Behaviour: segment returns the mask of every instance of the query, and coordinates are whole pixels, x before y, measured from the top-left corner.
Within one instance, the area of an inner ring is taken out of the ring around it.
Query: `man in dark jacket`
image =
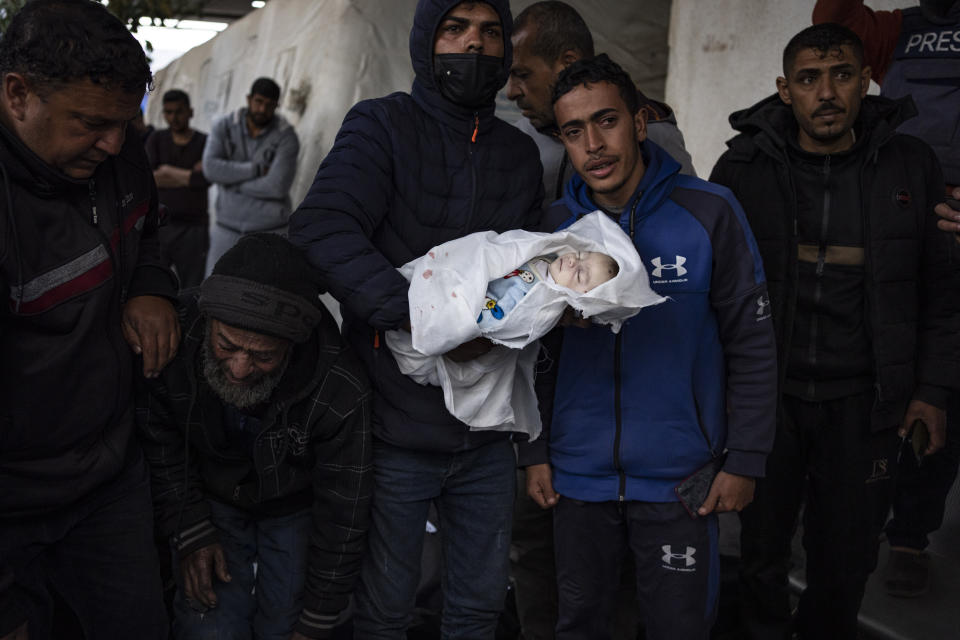
[[[357,575],[367,524],[372,483],[368,381],[352,350],[343,344],[332,316],[321,305],[315,275],[299,251],[281,236],[265,233],[246,236],[222,257],[200,289],[183,294],[181,320],[184,339],[177,356],[158,380],[149,381],[138,403],[138,421],[150,466],[158,527],[162,535],[171,537],[179,562],[178,593],[174,604],[178,637],[253,637],[286,640],[292,637],[326,638],[345,609]]]
[[[751,501],[755,479],[762,475],[775,427],[775,348],[760,257],[741,209],[728,190],[679,173],[680,165],[646,137],[646,123],[629,76],[605,55],[574,63],[561,73],[554,93],[554,111],[563,142],[578,173],[568,184],[565,197],[546,212],[546,223],[562,229],[596,208],[605,211],[629,234],[649,273],[651,287],[669,300],[628,320],[617,335],[601,325],[560,330],[560,345],[547,346],[556,364],[539,379],[545,436],[521,446],[520,462],[527,466],[527,492],[542,508],[553,508],[559,605],[556,639],[608,639],[623,558],[629,554],[635,562],[640,615],[650,640],[708,638],[716,610],[719,570],[716,512],[738,511]],[[710,492],[686,507],[678,501],[675,486],[704,466],[719,470],[702,483]],[[542,381],[556,380],[553,390]]]
[[[760,248],[769,282],[779,355],[781,400],[776,441],[754,504],[742,513],[742,611],[750,638],[784,638],[790,621],[787,575],[793,533],[801,500],[807,496],[804,517],[807,587],[800,600],[797,624],[803,638],[853,638],[866,579],[875,566],[879,534],[889,506],[892,473],[900,438],[915,421],[922,421],[930,431],[929,455],[943,445],[946,393],[960,380],[956,336],[960,331],[957,295],[957,265],[949,263],[953,239],[937,230],[934,206],[943,201],[943,178],[932,150],[920,140],[894,132],[901,121],[915,113],[911,100],[865,97],[870,76],[858,37],[843,27],[829,23],[806,29],[792,39],[784,51],[784,76],[777,80],[778,94],[730,117],[738,131],[710,178],[731,188],[743,205]]]
[[[438,503],[446,562],[443,632],[446,637],[492,638],[506,591],[511,514],[515,483],[513,450],[507,434],[494,431],[474,432],[445,411],[441,388],[421,386],[401,374],[381,339],[385,330],[409,327],[408,283],[395,269],[441,243],[477,231],[536,227],[540,219],[541,173],[535,144],[524,134],[493,116],[495,92],[505,83],[511,59],[511,17],[507,0],[459,3],[455,0],[420,0],[410,38],[410,53],[416,75],[411,94],[399,93],[358,103],[351,109],[306,198],[291,219],[291,238],[320,270],[326,287],[342,304],[345,335],[366,365],[374,385],[374,464],[376,476],[369,549],[362,568],[355,625],[358,638],[400,638],[410,622],[419,569],[422,534],[431,500]],[[467,360],[491,345],[478,340],[455,349],[448,356]]]
[[[143,357],[144,373],[154,376],[175,350],[179,333],[171,300],[176,296],[176,280],[161,261],[157,239],[156,192],[139,137],[126,134],[127,123],[135,117],[151,74],[140,44],[99,2],[31,1],[16,15],[0,41],[0,286],[3,303],[0,313],[0,638],[18,629],[32,638],[50,637],[51,584],[77,614],[87,638],[165,638],[167,633],[152,539],[149,490],[145,465],[133,436],[132,379],[135,358],[127,342]]]
[[[813,10],[813,23],[836,22],[854,31],[863,40],[865,64],[871,68],[872,79],[881,85],[881,95],[896,99],[910,94],[917,108],[917,116],[903,122],[897,131],[920,138],[934,149],[944,174],[946,195],[960,199],[960,30],[960,0],[921,0],[919,6],[889,11],[873,11],[860,0],[819,0]],[[924,550],[929,542],[928,535],[939,528],[943,520],[947,498],[960,467],[960,394],[951,394],[947,409],[947,436],[944,448],[918,465],[913,455],[901,455],[893,503],[893,516],[884,529],[891,548],[883,579],[885,590],[891,595],[907,597],[922,595],[929,586],[929,559]],[[939,215],[960,214],[945,203],[935,208]]]

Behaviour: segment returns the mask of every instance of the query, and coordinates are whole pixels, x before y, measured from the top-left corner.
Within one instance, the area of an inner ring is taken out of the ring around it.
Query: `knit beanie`
[[[206,315],[230,326],[266,334],[300,343],[307,341],[322,318],[319,286],[314,271],[297,248],[280,235],[266,233],[257,233],[243,237],[217,261],[211,275],[202,283],[198,303],[200,310]]]

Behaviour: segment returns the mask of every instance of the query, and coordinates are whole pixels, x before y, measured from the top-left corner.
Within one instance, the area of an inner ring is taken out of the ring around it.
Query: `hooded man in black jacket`
[[[295,247],[279,235],[264,233],[247,236],[220,258],[200,288],[183,293],[181,319],[184,338],[180,351],[158,380],[148,380],[138,402],[138,420],[151,473],[159,533],[171,538],[179,562],[178,593],[174,602],[178,638],[220,637],[327,638],[346,609],[357,576],[367,527],[372,486],[369,383],[352,349],[344,344],[332,316],[321,305],[315,274]]]
[[[934,206],[943,201],[943,178],[932,150],[920,140],[896,133],[897,124],[916,113],[911,100],[865,97],[870,77],[858,36],[838,25],[824,24],[806,29],[793,38],[784,51],[784,76],[777,80],[778,94],[730,117],[732,126],[743,133],[732,139],[710,178],[731,188],[742,204],[760,248],[768,281],[778,349],[781,400],[776,440],[753,504],[741,513],[743,615],[749,638],[784,638],[790,621],[787,579],[792,537],[801,500],[806,496],[804,523],[807,588],[800,599],[797,626],[802,638],[855,638],[857,616],[867,577],[875,567],[879,535],[889,507],[892,476],[900,438],[916,422],[922,422],[931,434],[927,454],[943,446],[946,396],[960,379],[957,339],[960,328],[957,270],[951,238],[937,229]]]
[[[156,190],[139,135],[125,135],[152,77],[142,47],[100,3],[85,0],[38,0],[28,3],[13,19],[0,41],[0,353],[0,638],[29,636],[33,640],[50,637],[51,585],[76,613],[88,640],[118,638],[166,638],[167,630],[153,545],[149,487],[142,455],[133,436],[132,384],[135,352],[143,355],[143,373],[154,377],[175,351],[179,335],[173,305],[177,287],[159,252]]]
[[[506,592],[515,459],[507,432],[471,430],[445,410],[441,388],[421,386],[400,373],[390,351],[382,346],[382,332],[409,326],[408,283],[396,269],[441,243],[476,231],[536,228],[542,199],[541,170],[536,147],[530,138],[493,115],[495,94],[505,83],[511,62],[511,15],[507,1],[420,0],[410,37],[410,55],[416,75],[411,92],[360,102],[351,109],[306,198],[291,218],[290,237],[319,269],[327,288],[342,304],[344,336],[365,363],[375,389],[373,418],[375,487],[369,547],[362,569],[354,626],[358,639],[399,638],[410,624],[419,573],[423,532],[430,502],[438,503],[446,572],[442,626],[444,637],[492,638]],[[450,358],[471,359],[491,347],[486,341],[472,341],[448,353]]]

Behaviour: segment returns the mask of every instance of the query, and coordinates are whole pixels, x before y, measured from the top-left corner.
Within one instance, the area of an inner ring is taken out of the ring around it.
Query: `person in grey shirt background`
[[[269,232],[286,235],[288,220],[292,210],[289,192],[296,172],[299,140],[291,124],[282,116],[276,113],[280,96],[280,86],[270,78],[261,77],[254,81],[247,99],[247,106],[224,116],[215,122],[203,153],[203,172],[209,181],[217,185],[215,220],[210,232],[210,247],[207,258],[206,273],[210,273],[217,260],[243,236],[255,232]]]

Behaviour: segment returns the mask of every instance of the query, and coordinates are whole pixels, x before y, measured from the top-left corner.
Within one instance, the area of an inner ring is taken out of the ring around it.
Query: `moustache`
[[[828,102],[821,105],[813,112],[813,116],[824,115],[828,113],[845,113],[845,110],[838,106],[832,103]]]

